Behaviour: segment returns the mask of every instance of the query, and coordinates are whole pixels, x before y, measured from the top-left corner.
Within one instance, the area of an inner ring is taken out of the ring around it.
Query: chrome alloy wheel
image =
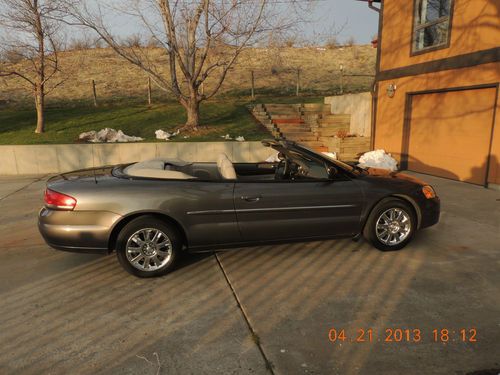
[[[163,232],[154,228],[146,228],[138,231],[131,235],[128,240],[126,246],[126,255],[127,259],[132,266],[142,271],[154,271],[159,269],[166,265],[170,260],[172,256],[172,245],[168,236]]]
[[[390,246],[397,245],[404,241],[409,235],[411,231],[411,222],[409,214],[400,208],[390,208],[382,213],[379,217],[376,223],[376,237],[383,243]]]

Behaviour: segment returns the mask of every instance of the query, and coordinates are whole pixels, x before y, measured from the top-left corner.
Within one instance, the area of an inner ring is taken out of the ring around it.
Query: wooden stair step
[[[273,118],[298,118],[302,117],[298,113],[294,112],[284,113],[286,112],[267,112],[268,116],[272,117]]]
[[[289,132],[296,132],[309,133],[313,133],[310,127],[300,125],[292,124],[281,124],[277,125],[281,130]]]
[[[274,123],[279,124],[302,124],[304,123],[302,119],[300,118],[274,118],[273,116],[272,120]]]
[[[337,135],[339,131],[343,130],[347,130],[349,129],[342,128],[338,129],[334,128],[330,129],[324,129],[319,128],[317,131],[318,135],[326,137],[332,137]]]
[[[256,115],[268,116],[268,113],[266,111],[262,111],[254,110],[251,112]]]
[[[342,119],[340,118],[350,119],[351,115],[349,114],[325,114],[324,116],[323,114],[323,119]]]
[[[329,148],[325,146],[317,146],[312,148],[314,149],[314,150],[321,153],[322,152],[329,152]]]
[[[280,132],[288,139],[300,141],[317,141],[318,139],[317,137],[312,134],[308,133],[297,133],[283,132],[284,131]]]
[[[351,143],[356,144],[365,143],[369,143],[370,141],[370,137],[354,136],[352,137],[347,137],[344,139],[344,143]]]
[[[330,109],[331,107],[331,105],[330,104],[318,103],[304,103],[302,106],[303,109],[322,109],[326,108]]]
[[[309,147],[315,149],[313,148],[320,147],[327,147],[324,144],[318,141],[302,141],[304,142],[299,142]]]
[[[308,113],[315,113],[313,112],[320,113],[331,114],[331,109],[328,105],[328,107],[321,107],[316,108],[312,107],[304,107],[300,108],[300,111]]]
[[[283,113],[300,113],[300,111],[298,109],[294,108],[281,108],[271,107],[267,107],[264,109],[268,112]]]
[[[267,114],[273,118],[280,119],[297,118],[301,119],[301,116],[297,113],[284,114],[278,113],[280,114],[273,113],[269,113]]]
[[[318,122],[319,126],[323,127],[338,126],[350,126],[350,121],[340,120],[327,120],[319,119]]]
[[[266,107],[273,107],[280,108],[287,107],[300,108],[301,106],[301,104],[297,104],[281,103],[268,103],[266,104],[262,104]]]

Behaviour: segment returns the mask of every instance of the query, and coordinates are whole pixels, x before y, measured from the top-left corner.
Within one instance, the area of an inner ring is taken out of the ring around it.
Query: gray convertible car
[[[46,242],[53,248],[66,251],[108,253],[116,250],[118,259],[125,270],[137,276],[148,277],[163,275],[173,268],[181,251],[199,252],[215,249],[280,242],[305,241],[343,237],[358,238],[362,235],[379,250],[395,250],[403,248],[412,238],[417,230],[437,223],[439,219],[440,202],[432,187],[413,177],[399,173],[370,168],[364,169],[339,162],[295,143],[281,140],[269,140],[262,143],[278,152],[279,162],[233,163],[223,154],[219,156],[217,163],[186,162],[181,160],[159,159],[130,164],[97,168],[65,173],[49,179],[45,193],[45,204],[39,214],[39,229]]]

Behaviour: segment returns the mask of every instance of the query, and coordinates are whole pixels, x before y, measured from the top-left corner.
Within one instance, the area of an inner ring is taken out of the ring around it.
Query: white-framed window
[[[449,43],[451,23],[452,3],[453,0],[415,0],[415,9],[412,53],[448,47]]]

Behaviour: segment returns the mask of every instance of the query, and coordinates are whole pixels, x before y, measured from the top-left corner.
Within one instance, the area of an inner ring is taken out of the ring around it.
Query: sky
[[[373,36],[377,34],[378,28],[378,13],[368,7],[368,3],[354,0],[321,0],[316,2],[314,7],[312,16],[313,20],[311,26],[317,33],[321,33],[326,30],[335,28],[337,29],[342,28],[339,37],[342,40],[353,36],[357,43],[366,44],[370,42]]]
[[[357,44],[368,44],[377,33],[378,29],[378,13],[368,7],[367,2],[352,0],[311,0],[313,4],[311,8],[312,12],[307,18],[311,21],[301,27],[303,36],[308,40],[314,41],[316,35],[328,35],[339,32],[336,36],[340,43],[353,36]],[[132,33],[137,32],[137,30],[131,30],[130,23],[124,16],[119,16],[111,22],[113,29],[123,36]],[[283,0],[283,4],[287,1]]]

